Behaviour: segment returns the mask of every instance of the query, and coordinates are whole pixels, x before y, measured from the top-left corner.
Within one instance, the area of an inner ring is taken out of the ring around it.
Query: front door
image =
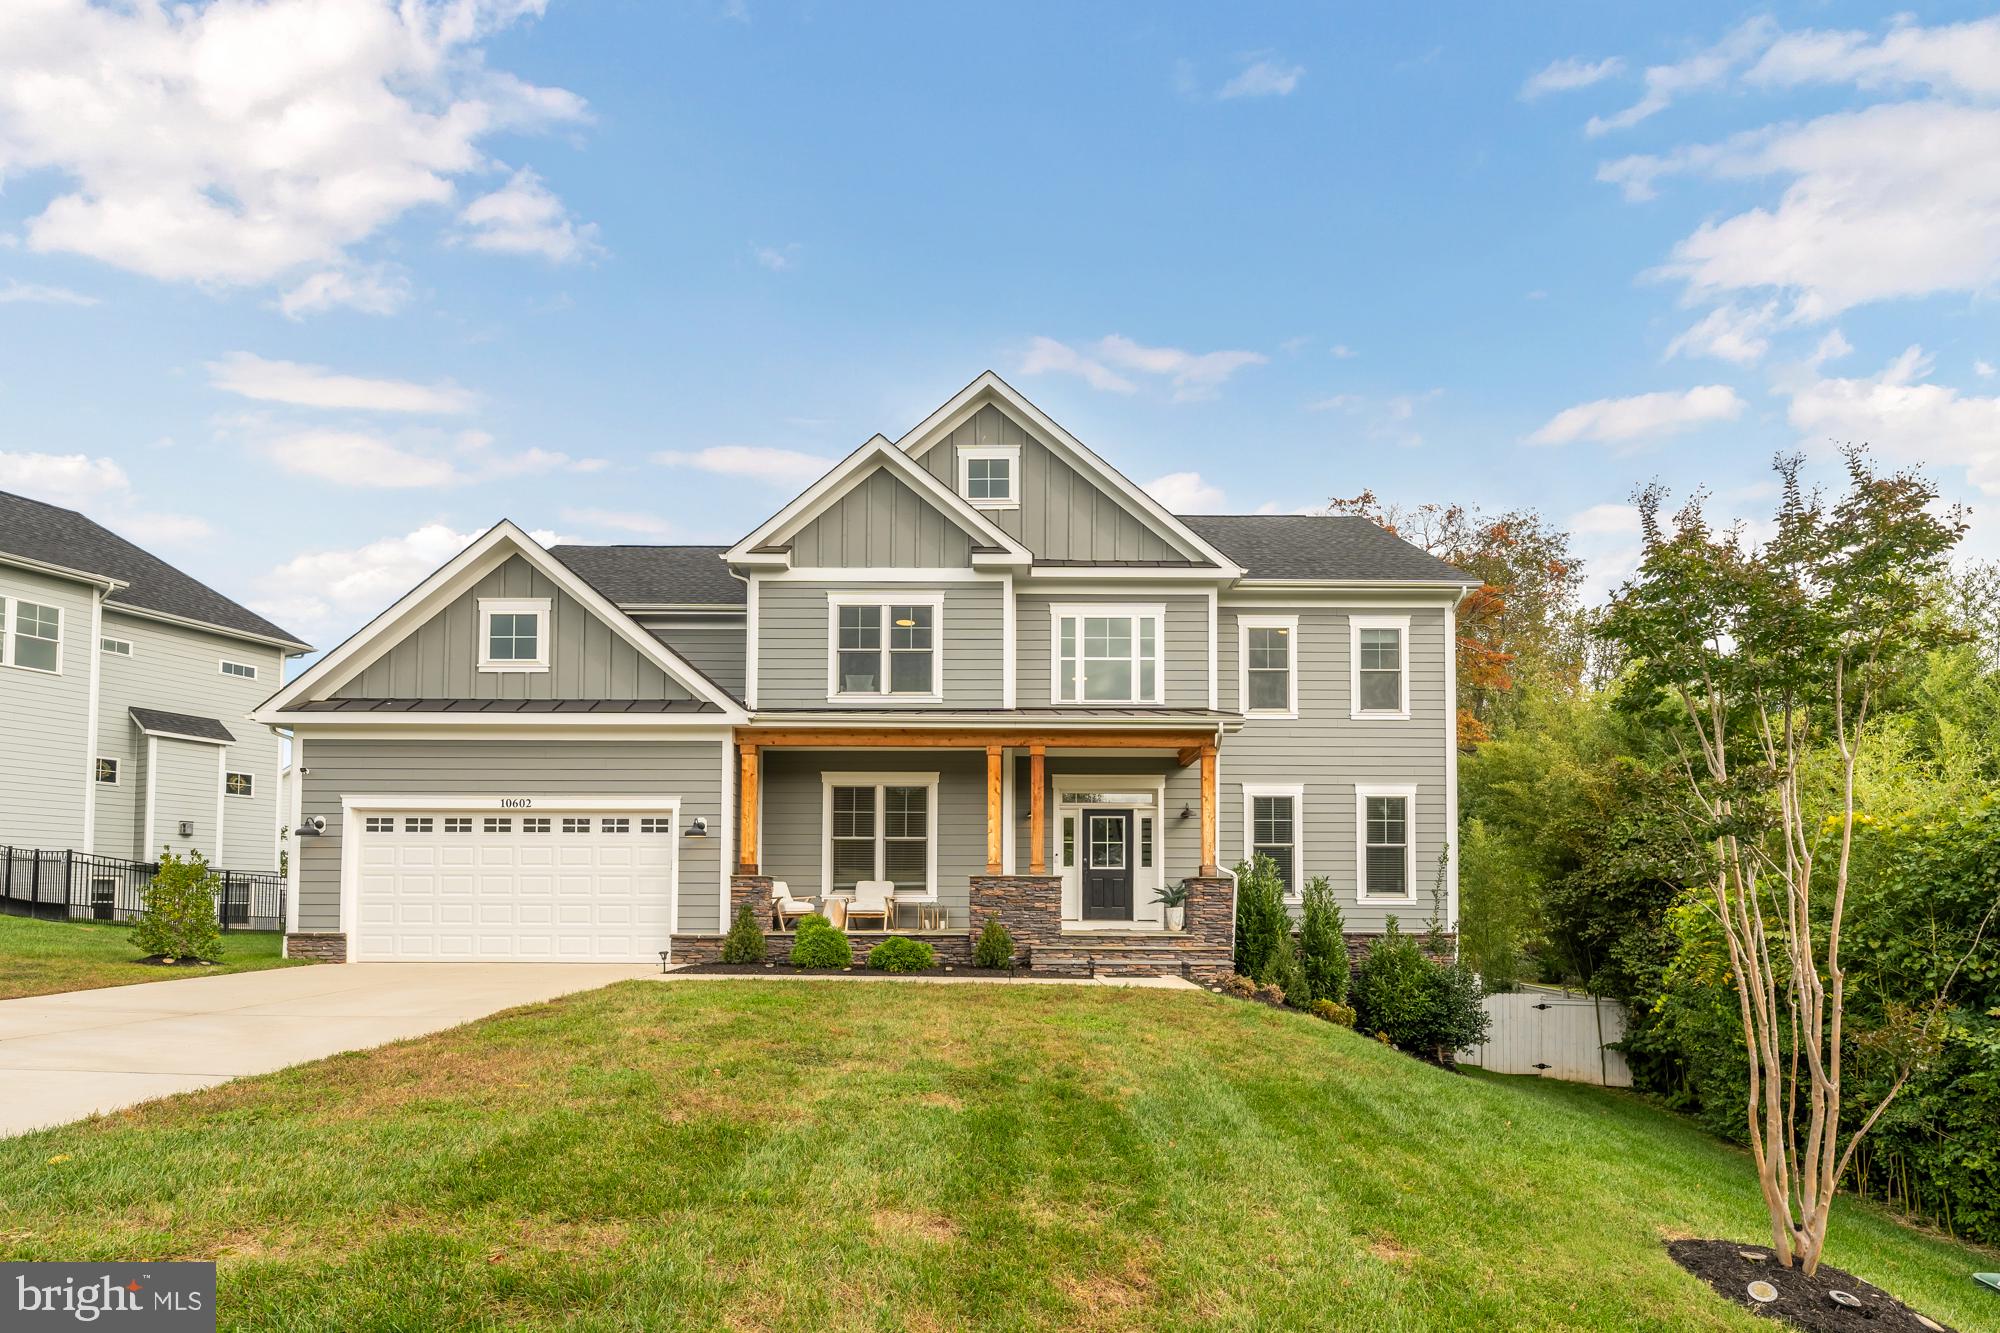
[[[1130,811],[1088,810],[1083,812],[1084,852],[1082,871],[1082,916],[1088,920],[1132,920],[1133,914],[1134,881],[1133,858],[1133,816]]]

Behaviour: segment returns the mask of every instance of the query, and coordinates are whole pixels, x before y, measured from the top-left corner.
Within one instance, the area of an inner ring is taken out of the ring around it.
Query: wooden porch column
[[[1030,745],[1031,796],[1030,801],[1030,830],[1031,842],[1030,873],[1034,875],[1046,874],[1045,801],[1045,746],[1038,741]]]
[[[1217,752],[1215,744],[1202,744],[1200,751],[1201,776],[1200,781],[1200,876],[1213,877],[1220,873],[1217,858]]]
[[[739,838],[739,872],[755,874],[759,868],[758,830],[759,826],[759,753],[755,743],[745,741],[739,744],[740,758],[739,792],[740,798]]]
[[[986,748],[987,762],[987,850],[986,871],[987,875],[999,875],[1002,868],[1002,842],[1004,823],[1002,812],[1002,763],[1003,747],[989,744]]]

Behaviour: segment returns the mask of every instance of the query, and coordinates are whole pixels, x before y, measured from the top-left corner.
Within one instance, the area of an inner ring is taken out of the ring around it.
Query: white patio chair
[[[796,920],[817,910],[812,900],[798,899],[791,896],[788,884],[784,881],[773,881],[771,895],[772,922],[780,930],[791,929]]]
[[[886,880],[864,880],[857,883],[846,913],[850,926],[857,917],[879,918],[884,930],[894,929],[894,883]]]

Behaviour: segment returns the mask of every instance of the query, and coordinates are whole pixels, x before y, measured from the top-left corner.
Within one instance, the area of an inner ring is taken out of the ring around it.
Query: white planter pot
[[[1165,929],[1172,931],[1180,931],[1184,929],[1185,917],[1185,906],[1168,906],[1163,909]]]

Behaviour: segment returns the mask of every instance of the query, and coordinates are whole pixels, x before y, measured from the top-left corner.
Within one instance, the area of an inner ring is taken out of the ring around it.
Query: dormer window
[[[479,668],[482,672],[544,672],[549,669],[548,648],[551,603],[549,599],[481,598],[479,602],[480,623]]]
[[[1010,509],[1019,507],[1020,450],[1013,446],[978,446],[960,448],[958,455],[960,493],[975,507],[983,509]]]

